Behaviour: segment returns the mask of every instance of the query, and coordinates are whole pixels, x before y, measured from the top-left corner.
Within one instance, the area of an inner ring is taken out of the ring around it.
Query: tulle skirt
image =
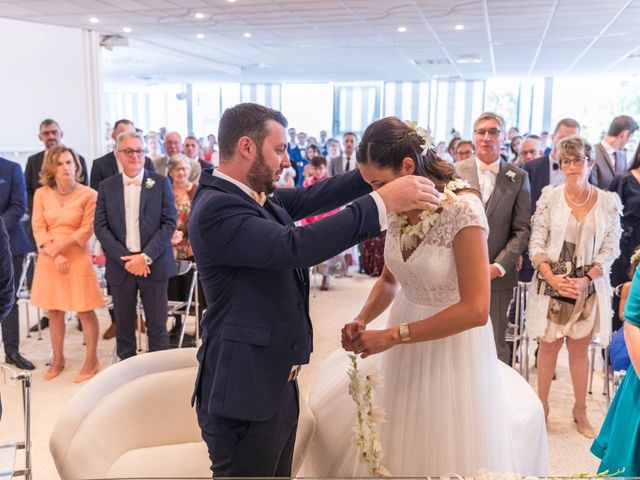
[[[381,425],[380,432],[384,453],[383,463],[394,476],[437,476],[455,472],[461,475],[474,475],[479,469],[545,476],[549,471],[546,429],[542,405],[532,389],[514,370],[497,360],[490,321],[487,325],[439,340],[413,344],[399,345],[381,354],[357,361],[363,373],[377,371],[384,377],[384,385],[378,388],[373,402],[386,410],[387,421]],[[317,422],[316,433],[301,474],[305,476],[368,476],[367,468],[359,464],[357,448],[351,443],[355,421],[353,400],[349,397],[347,372],[350,363],[346,353],[338,350],[331,355],[321,369],[311,391],[309,401]],[[412,303],[400,292],[385,326],[378,321],[378,328],[419,320],[432,315],[447,305],[436,307]],[[375,322],[368,328],[376,328]]]

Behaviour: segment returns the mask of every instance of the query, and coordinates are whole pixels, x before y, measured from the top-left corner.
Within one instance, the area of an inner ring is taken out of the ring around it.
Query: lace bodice
[[[436,306],[447,306],[457,302],[459,298],[458,280],[453,250],[453,240],[458,231],[469,226],[480,226],[488,231],[488,224],[481,200],[474,193],[463,193],[443,205],[443,210],[422,241],[405,262],[401,249],[399,225],[395,216],[390,214],[385,249],[385,259],[386,265],[400,283],[405,296],[414,303]]]

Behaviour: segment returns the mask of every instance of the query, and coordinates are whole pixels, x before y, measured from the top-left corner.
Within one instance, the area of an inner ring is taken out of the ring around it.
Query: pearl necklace
[[[591,197],[592,188],[590,184],[588,187],[588,194],[586,199],[583,203],[579,204],[574,202],[571,198],[566,189],[565,190],[565,194],[567,199],[572,206],[579,208],[585,206],[589,201]]]

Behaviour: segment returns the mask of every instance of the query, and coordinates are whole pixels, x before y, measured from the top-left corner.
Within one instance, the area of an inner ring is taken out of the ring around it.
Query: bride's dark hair
[[[396,172],[400,171],[404,157],[410,157],[415,163],[415,175],[427,177],[433,181],[437,189],[441,191],[448,182],[457,178],[453,165],[439,158],[434,149],[428,149],[425,155],[422,155],[422,138],[404,122],[396,117],[386,117],[370,124],[366,129],[357,150],[357,161],[363,164],[372,164],[379,168],[389,168]]]

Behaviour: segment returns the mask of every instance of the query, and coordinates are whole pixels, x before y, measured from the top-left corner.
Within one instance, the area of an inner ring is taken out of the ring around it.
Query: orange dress
[[[69,260],[69,274],[59,274],[53,259],[43,254],[38,255],[32,287],[31,303],[37,307],[56,310],[82,312],[89,311],[104,305],[103,297],[101,293],[88,246],[88,242],[92,235],[97,193],[89,187],[79,184],[72,193],[64,197],[58,196],[48,185],[35,190],[32,223],[34,238],[38,247],[51,239],[73,237],[76,243],[64,249],[61,254]]]

